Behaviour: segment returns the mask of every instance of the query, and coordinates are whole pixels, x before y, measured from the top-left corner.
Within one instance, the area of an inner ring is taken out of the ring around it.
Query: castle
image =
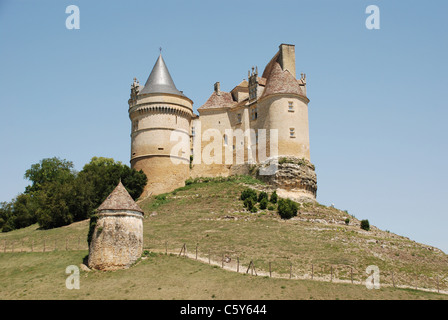
[[[219,82],[215,82],[213,92],[207,101],[197,109],[199,116],[193,112],[193,101],[176,88],[161,53],[143,87],[134,77],[129,102],[129,116],[132,123],[131,136],[131,167],[145,172],[149,180],[144,192],[145,196],[168,192],[184,185],[186,179],[198,177],[213,177],[252,173],[265,180],[294,198],[303,197],[315,199],[317,187],[315,170],[310,161],[310,153],[308,111],[309,100],[306,94],[306,76],[303,74],[296,80],[295,45],[281,44],[278,51],[266,66],[260,77],[257,68],[252,67],[248,74],[248,78],[235,86],[230,92],[221,91]],[[275,162],[275,170],[267,175],[262,173],[263,168]]]

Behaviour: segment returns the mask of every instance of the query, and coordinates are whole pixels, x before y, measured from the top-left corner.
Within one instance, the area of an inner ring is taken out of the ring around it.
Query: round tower
[[[193,102],[180,91],[176,87],[161,54],[160,54],[143,88],[135,79],[131,89],[131,97],[129,101],[129,116],[132,123],[131,142],[131,167],[137,170],[142,170],[147,175],[148,179],[143,196],[155,195],[167,192],[184,185],[185,180],[189,178],[190,152],[190,124],[193,113]]]
[[[90,268],[101,270],[112,270],[129,267],[141,256],[143,248],[143,211],[134,201],[121,182],[101,205],[97,210],[96,224],[91,235],[89,250],[88,264]]]

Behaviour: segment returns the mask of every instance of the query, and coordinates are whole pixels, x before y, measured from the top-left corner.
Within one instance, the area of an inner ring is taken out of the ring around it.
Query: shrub
[[[252,189],[248,188],[244,190],[243,190],[241,194],[240,199],[244,201],[249,198],[250,198],[255,202],[257,202],[257,198],[258,199],[256,191]]]
[[[90,217],[89,228],[87,239],[87,240],[89,247],[93,236],[94,231],[97,224],[98,219],[98,215],[95,214]]]
[[[289,199],[280,199],[278,202],[278,212],[281,218],[284,219],[289,219],[297,215],[298,209],[298,204],[294,202]]]
[[[370,225],[368,220],[366,219],[364,220],[362,220],[361,223],[361,229],[368,231],[370,230]]]
[[[258,196],[258,202],[260,202],[264,199],[268,200],[268,194],[266,192],[262,191]]]
[[[266,197],[261,199],[260,204],[259,206],[261,210],[263,210],[267,208],[268,204],[267,194]]]
[[[257,209],[256,205],[253,205],[251,209],[250,208],[250,212],[255,213],[258,211],[258,207]]]
[[[268,208],[269,211],[271,211],[275,210],[275,206],[271,205],[269,205]]]
[[[249,197],[244,200],[244,205],[250,212],[255,205],[256,203],[256,201],[252,200],[254,199]]]
[[[348,225],[349,225],[350,219],[348,218],[345,219],[345,224]]]
[[[161,201],[165,201],[166,199],[166,194],[159,194],[161,195],[157,195],[156,194],[155,199]]]
[[[278,197],[276,191],[275,191],[271,194],[270,201],[272,203],[277,203],[278,199]]]

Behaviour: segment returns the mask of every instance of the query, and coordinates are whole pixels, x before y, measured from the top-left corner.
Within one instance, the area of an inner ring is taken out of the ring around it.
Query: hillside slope
[[[313,298],[364,298],[385,299],[396,298],[446,298],[446,295],[426,296],[431,294],[420,291],[412,292],[394,289],[393,285],[402,287],[448,291],[448,256],[436,248],[417,243],[405,237],[371,227],[371,231],[361,230],[359,221],[346,212],[312,202],[301,204],[298,216],[289,220],[280,219],[276,210],[260,210],[256,213],[247,212],[239,198],[241,191],[248,187],[269,192],[269,187],[249,177],[236,177],[228,179],[206,179],[202,182],[195,182],[167,194],[144,200],[139,203],[145,212],[144,225],[144,246],[147,251],[179,254],[184,246],[192,259],[199,257],[205,264],[209,263],[245,274],[251,260],[258,275],[286,278],[274,281],[293,281],[288,278],[310,280],[324,291],[312,293]],[[82,221],[65,227],[49,230],[39,230],[36,225],[0,235],[0,264],[9,265],[23,255],[44,259],[42,255],[57,254],[66,255],[70,252],[87,252],[86,239],[89,221]],[[367,277],[366,269],[371,264],[379,267],[382,289],[374,294],[363,285]],[[346,295],[335,286],[338,282],[345,282],[355,293]],[[173,268],[183,268],[183,264],[175,256],[165,261]],[[263,289],[273,290],[270,298],[275,299],[284,297],[269,285]],[[308,294],[297,294],[288,298],[309,298]],[[0,281],[12,276],[0,272]],[[262,296],[255,293],[247,299],[257,299]],[[140,263],[144,266],[155,258],[150,258]],[[215,293],[218,298],[228,299],[232,296],[223,297]],[[174,299],[189,296],[173,295]],[[327,295],[324,290],[331,290],[333,294]],[[382,296],[383,289],[388,292]],[[347,217],[351,221],[346,225]],[[191,262],[195,265],[201,262]],[[204,299],[205,295],[197,298]]]

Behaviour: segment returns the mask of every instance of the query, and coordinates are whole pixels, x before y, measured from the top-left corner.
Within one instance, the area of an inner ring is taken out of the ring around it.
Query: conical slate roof
[[[138,206],[129,194],[126,189],[120,181],[116,188],[113,191],[100,206],[97,210],[99,211],[106,210],[128,210],[135,211],[139,212],[143,214],[143,210]]]
[[[177,89],[173,81],[166,65],[163,59],[161,54],[160,54],[146,82],[144,88],[140,92],[140,94],[157,93],[166,93],[184,96],[184,94]]]

